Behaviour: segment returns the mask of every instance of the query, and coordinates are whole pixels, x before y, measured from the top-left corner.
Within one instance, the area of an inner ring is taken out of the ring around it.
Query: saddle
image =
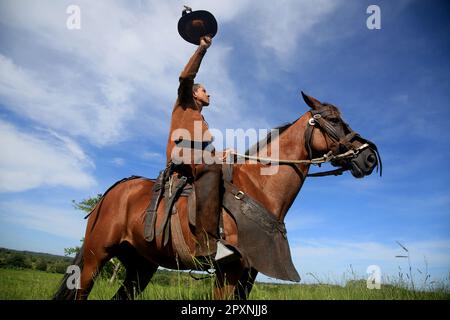
[[[252,267],[270,277],[299,282],[300,278],[292,262],[284,223],[278,220],[261,204],[247,195],[232,183],[232,165],[223,165],[223,188],[224,192],[222,206],[234,219],[238,228],[238,244],[236,249],[243,259],[247,267]],[[195,228],[196,207],[195,200],[195,192],[190,179],[172,173],[171,167],[169,165],[165,170],[161,171],[153,187],[151,203],[147,206],[144,228],[144,237],[149,242],[154,241],[156,236],[163,235],[163,246],[167,246],[171,234],[173,245],[178,257],[187,268],[195,269],[199,267],[199,261],[193,258],[185,241],[181,228],[180,219],[176,207],[176,201],[181,197],[188,197],[188,214],[189,224]],[[158,228],[156,227],[157,209],[163,197],[165,204],[162,222]],[[220,241],[226,245],[223,230],[223,218],[222,213],[219,221]],[[260,255],[263,247],[266,254]]]

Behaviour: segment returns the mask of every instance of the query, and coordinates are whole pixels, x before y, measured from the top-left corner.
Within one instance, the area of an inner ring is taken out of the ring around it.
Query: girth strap
[[[198,263],[197,265],[191,254],[188,246],[184,238],[182,230],[181,223],[179,215],[176,204],[174,204],[172,209],[171,222],[170,226],[174,248],[177,252],[177,256],[181,261],[184,267],[194,269],[198,267]]]

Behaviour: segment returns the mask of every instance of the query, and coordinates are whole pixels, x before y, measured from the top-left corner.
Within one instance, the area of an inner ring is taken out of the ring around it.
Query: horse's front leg
[[[213,298],[217,300],[222,300],[239,299],[240,297],[236,295],[236,289],[240,285],[239,281],[240,281],[243,275],[245,270],[247,270],[241,260],[238,260],[222,265],[217,266],[216,271],[215,289],[214,290]]]

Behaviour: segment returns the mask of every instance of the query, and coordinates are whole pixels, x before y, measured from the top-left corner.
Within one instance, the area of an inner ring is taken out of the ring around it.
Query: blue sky
[[[391,276],[407,268],[406,261],[394,257],[403,253],[396,240],[409,248],[414,268],[424,269],[426,260],[429,272],[435,278],[442,279],[450,273],[450,171],[448,167],[450,134],[447,122],[450,116],[449,5],[444,1],[306,1],[237,1],[189,1],[191,8],[210,10],[218,20],[219,30],[203,62],[197,80],[205,84],[212,97],[211,107],[203,113],[211,127],[221,130],[243,128],[266,129],[296,119],[308,109],[299,96],[300,90],[338,106],[352,128],[378,145],[383,161],[383,178],[373,175],[359,181],[349,176],[308,179],[286,218],[286,223],[294,262],[305,282],[313,281],[310,272],[325,280],[337,280],[351,268],[364,277],[368,265],[379,265],[384,276]],[[155,177],[163,165],[171,111],[176,95],[178,75],[196,47],[180,39],[176,27],[184,1],[40,1],[0,1],[0,141],[2,152],[0,159],[0,247],[64,254],[64,247],[77,245],[84,233],[85,223],[82,213],[74,210],[70,202],[102,193],[115,181],[131,175]],[[381,10],[381,30],[369,30],[366,26],[367,6],[377,4]],[[72,3],[81,8],[81,30],[66,29],[67,8]]]

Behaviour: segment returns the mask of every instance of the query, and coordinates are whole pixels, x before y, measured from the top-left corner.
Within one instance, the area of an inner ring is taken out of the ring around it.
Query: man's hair
[[[195,83],[192,88],[192,91],[195,92],[199,89],[198,88],[202,87],[202,84],[198,83]]]

